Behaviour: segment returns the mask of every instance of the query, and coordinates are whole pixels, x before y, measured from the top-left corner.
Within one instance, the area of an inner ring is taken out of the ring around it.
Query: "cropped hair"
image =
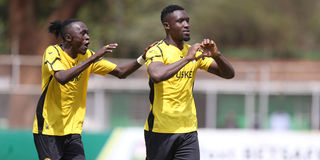
[[[72,23],[74,22],[78,22],[80,20],[72,19],[68,19],[63,21],[57,20],[55,21],[50,23],[50,26],[48,28],[49,32],[55,35],[57,39],[59,36],[60,35],[64,40],[64,36],[66,32],[66,26],[67,26]]]
[[[161,15],[161,22],[164,23],[165,21],[165,19],[167,15],[172,13],[177,10],[184,10],[184,8],[180,6],[176,5],[170,5],[166,7],[162,10]]]

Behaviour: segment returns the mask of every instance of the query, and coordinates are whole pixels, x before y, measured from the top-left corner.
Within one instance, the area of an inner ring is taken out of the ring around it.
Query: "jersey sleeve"
[[[163,57],[163,56],[160,49],[157,48],[157,46],[154,46],[148,50],[146,54],[146,65],[147,67],[151,64],[150,63],[157,61],[158,62],[164,62]]]
[[[43,60],[44,66],[48,67],[48,71],[52,74],[56,71],[63,70],[65,70],[65,68],[61,62],[60,54],[58,49],[54,46],[49,46],[46,50],[44,54],[44,58]]]
[[[91,73],[99,74],[100,75],[105,75],[109,73],[115,69],[117,65],[113,63],[102,58],[101,58],[97,60],[92,64],[92,68]],[[93,51],[89,51],[93,54],[91,55],[96,54]]]
[[[214,60],[213,58],[209,57],[203,57],[199,59],[199,68],[203,70],[207,71],[210,65]],[[196,54],[198,56],[202,54],[203,53],[199,52]]]

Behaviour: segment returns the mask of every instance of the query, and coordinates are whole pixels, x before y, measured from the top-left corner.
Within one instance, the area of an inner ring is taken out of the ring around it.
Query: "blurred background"
[[[135,0],[55,0],[48,1],[33,0],[0,0],[0,145],[0,159],[21,159],[21,156],[28,159],[37,159],[31,131],[37,103],[41,92],[41,66],[42,54],[48,45],[61,42],[47,31],[50,21],[72,18],[79,19],[87,24],[90,34],[90,48],[95,51],[107,43],[118,43],[119,47],[105,58],[119,65],[124,64],[138,57],[148,45],[166,36],[160,20],[160,11],[169,4],[178,4],[185,8],[190,18],[191,28],[191,44],[201,41],[205,38],[213,39],[217,44],[219,49],[232,63],[236,72],[235,78],[227,80],[209,74],[203,71],[198,71],[194,89],[194,96],[197,108],[199,133],[209,130],[208,137],[212,134],[233,135],[250,135],[256,133],[263,134],[262,138],[268,138],[276,131],[285,132],[284,136],[303,132],[302,137],[293,135],[288,141],[313,136],[317,139],[320,125],[320,20],[320,0],[244,0],[240,1],[234,0],[165,0],[161,1]],[[149,111],[149,92],[146,68],[142,67],[123,81],[109,75],[105,76],[92,75],[88,85],[87,108],[83,138],[87,159],[113,159],[101,156],[105,148],[111,152],[108,142],[117,133],[138,128],[138,135],[143,136],[143,126]],[[301,141],[310,150],[302,151],[298,149],[286,150],[284,146],[289,144],[284,142],[278,152],[278,159],[287,159],[291,155],[296,159],[320,159],[320,146],[309,145],[310,141]],[[228,159],[267,159],[265,148],[254,148],[252,153],[244,148],[239,149],[240,155]],[[202,150],[203,159],[227,159],[229,154],[215,150],[207,154]],[[140,149],[126,159],[143,159],[144,149]],[[233,155],[238,155],[236,150]]]

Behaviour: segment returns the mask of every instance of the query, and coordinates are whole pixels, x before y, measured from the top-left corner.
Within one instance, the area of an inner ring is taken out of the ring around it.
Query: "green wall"
[[[0,130],[0,160],[21,160],[23,159],[27,160],[31,160],[38,159],[35,147],[33,140],[33,135],[31,130]],[[82,140],[84,144],[85,152],[87,160],[93,160],[97,157],[99,153],[110,136],[112,131],[97,133],[82,133]]]

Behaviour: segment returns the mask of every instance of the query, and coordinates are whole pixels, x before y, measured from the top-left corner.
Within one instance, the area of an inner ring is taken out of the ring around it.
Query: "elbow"
[[[117,76],[119,79],[124,79],[128,77],[128,73],[127,75],[126,73],[122,71],[120,72],[119,73]]]
[[[64,85],[70,81],[72,80],[72,78],[68,78],[66,75],[65,77],[63,73],[59,71],[60,72],[55,72],[54,77],[57,81],[59,83],[62,85]]]
[[[160,79],[152,78],[151,79],[154,83],[158,83],[162,81]]]
[[[152,74],[154,75],[150,75],[151,80],[155,83],[158,83],[164,80],[165,79],[162,79],[160,75],[156,74]]]
[[[58,76],[56,75],[58,74],[55,74],[55,78],[57,81],[58,82],[62,85],[64,85],[70,81],[71,80],[64,79],[66,78],[62,78]]]
[[[66,85],[65,84],[69,82],[67,80],[57,79],[56,80],[62,85]]]
[[[234,78],[234,74],[230,75],[229,75],[225,77],[226,79],[230,79]]]
[[[121,79],[126,79],[127,77],[127,75],[119,75],[118,78]]]
[[[235,74],[236,73],[232,70],[230,73],[225,75],[224,78],[226,79],[230,79],[234,78]]]

